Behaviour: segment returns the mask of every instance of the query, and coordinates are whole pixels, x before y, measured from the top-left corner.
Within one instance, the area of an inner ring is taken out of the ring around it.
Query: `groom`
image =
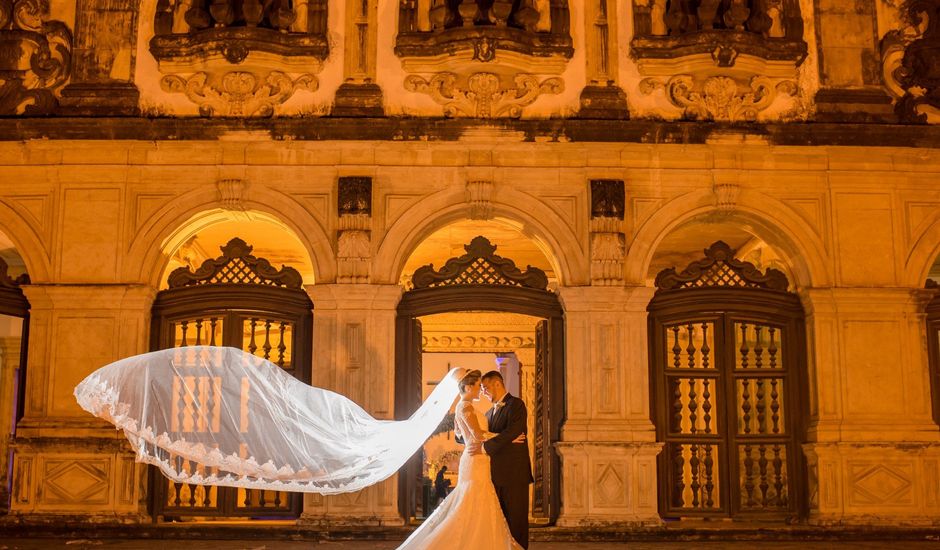
[[[528,548],[529,484],[533,482],[528,446],[525,441],[525,435],[527,431],[527,411],[524,403],[520,398],[510,395],[505,388],[503,377],[498,371],[490,371],[483,375],[481,380],[482,392],[494,405],[486,414],[488,431],[498,434],[483,443],[483,452],[491,457],[491,474],[501,508],[509,526],[513,538],[524,548]]]

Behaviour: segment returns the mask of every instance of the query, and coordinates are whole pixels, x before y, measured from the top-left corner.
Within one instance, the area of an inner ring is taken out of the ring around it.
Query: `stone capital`
[[[149,285],[133,284],[100,285],[70,284],[32,284],[21,287],[29,302],[33,311],[48,309],[94,309],[98,310],[105,309],[117,310],[132,309],[150,309],[156,296],[157,290]]]
[[[647,306],[656,289],[643,286],[591,286],[569,287],[562,286],[557,289],[559,298],[566,312],[641,312],[645,314]]]
[[[401,285],[352,284],[337,283],[333,284],[317,284],[304,286],[314,305],[314,312],[329,310],[395,310],[401,298],[402,290]]]

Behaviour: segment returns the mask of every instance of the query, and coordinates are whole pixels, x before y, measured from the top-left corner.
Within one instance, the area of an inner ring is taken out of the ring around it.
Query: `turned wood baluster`
[[[180,323],[182,333],[181,338],[180,347],[188,347],[187,339],[188,321],[185,320]]]
[[[760,481],[759,486],[762,496],[761,505],[766,508],[768,504],[768,491],[769,487],[768,476],[768,460],[766,456],[766,446],[762,444],[758,446],[759,458],[758,462]]]
[[[250,354],[254,355],[257,349],[256,336],[256,332],[257,318],[250,318],[250,338],[248,350]]]
[[[712,455],[712,445],[706,443],[704,446],[705,457],[704,461],[705,493],[704,505],[710,508],[714,506],[714,497],[713,469],[714,461]]]
[[[263,356],[265,360],[269,360],[272,347],[270,340],[271,326],[271,320],[267,319],[265,322],[265,339],[264,343],[262,347],[263,352]]]
[[[773,449],[774,457],[772,462],[774,469],[774,488],[776,496],[776,506],[785,506],[786,502],[784,491],[784,486],[782,474],[783,462],[781,455],[781,445],[774,444]]]
[[[285,354],[287,347],[285,343],[285,334],[287,323],[282,321],[279,326],[279,342],[277,347],[278,353],[278,359],[277,364],[283,368],[285,364]]]
[[[779,413],[780,407],[778,385],[778,379],[774,377],[771,381],[771,405],[772,432],[776,434],[780,433],[780,428],[779,423],[780,417]],[[769,367],[774,370],[777,366],[776,361],[777,348],[775,340],[775,329],[771,327],[769,330],[769,336],[770,340],[768,349],[769,359]]]
[[[196,338],[195,345],[198,346],[202,345],[202,335],[203,319],[196,319]]]
[[[745,482],[744,486],[746,495],[746,505],[750,507],[754,506],[756,503],[754,499],[754,490],[755,486],[754,481],[754,461],[752,457],[752,449],[751,445],[745,444],[743,448],[744,452]]]
[[[698,455],[699,453],[699,446],[693,442],[690,447],[691,456],[690,461],[691,480],[690,487],[692,491],[692,507],[698,507],[700,503],[699,494],[700,487],[699,478],[700,460]]]
[[[766,406],[764,382],[764,378],[756,378],[756,391],[757,429],[759,434],[766,434]],[[763,349],[761,339],[762,327],[759,325],[755,325],[755,333],[756,337],[754,349],[755,359],[755,369],[762,369],[763,365]]]
[[[683,495],[685,486],[684,479],[684,470],[683,445],[679,444],[674,444],[673,451],[673,458],[672,462],[674,470],[675,480],[673,487],[673,505],[677,507],[684,507],[684,497]]]
[[[696,388],[696,379],[690,377],[689,382],[689,390],[688,394],[689,402],[688,406],[689,410],[690,430],[691,435],[695,435],[697,431],[698,413],[698,408]],[[693,324],[689,323],[687,327],[688,339],[688,344],[686,350],[688,357],[688,365],[689,369],[694,369],[696,364],[696,349],[693,342],[694,328]]]
[[[711,395],[709,386],[710,380],[707,376],[702,379],[703,385],[703,390],[702,397],[703,401],[702,405],[704,425],[704,430],[706,434],[711,434],[711,425],[710,427],[711,418],[710,411],[712,407],[710,400]],[[710,356],[709,358],[710,348],[708,344],[707,323],[702,323],[703,344],[701,348],[702,358],[702,368],[707,370],[709,368]]]
[[[216,337],[217,323],[218,319],[213,316],[210,320],[210,332],[211,330],[209,346],[216,346]]]

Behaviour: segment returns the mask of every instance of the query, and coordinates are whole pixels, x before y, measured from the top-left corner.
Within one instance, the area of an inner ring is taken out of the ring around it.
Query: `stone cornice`
[[[704,144],[732,133],[745,140],[780,146],[874,146],[940,148],[940,126],[920,125],[813,123],[787,124],[692,122],[670,122],[646,120],[613,121],[568,119],[552,120],[490,120],[419,118],[346,118],[340,117],[252,119],[156,118],[133,117],[117,118],[92,117],[4,118],[0,124],[0,141],[19,141],[35,139],[181,141],[200,140],[216,140],[243,133],[256,141],[266,134],[276,140],[319,141],[373,140],[382,141],[459,141],[467,132],[483,127],[497,127],[505,131],[518,132],[521,141],[547,141],[662,144]]]

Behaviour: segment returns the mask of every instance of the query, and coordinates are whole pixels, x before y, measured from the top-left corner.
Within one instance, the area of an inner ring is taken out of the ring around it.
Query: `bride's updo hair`
[[[458,383],[458,387],[461,394],[465,393],[466,389],[480,381],[482,376],[481,371],[477,370],[469,370],[465,375]]]

